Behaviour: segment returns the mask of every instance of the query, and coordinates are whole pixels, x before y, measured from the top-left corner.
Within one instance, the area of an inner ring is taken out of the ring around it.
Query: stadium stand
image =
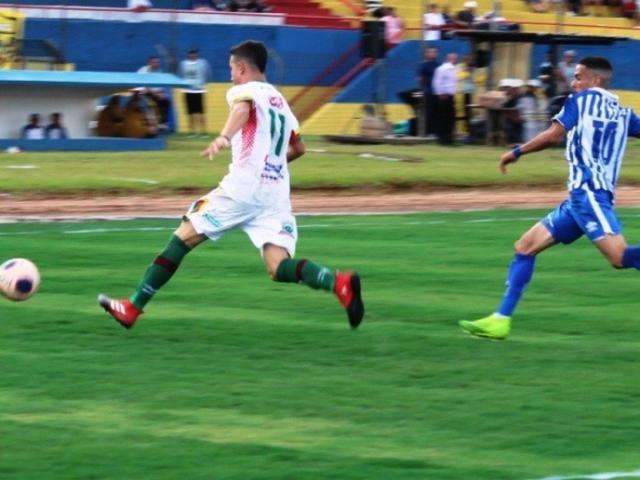
[[[351,28],[352,24],[349,20],[341,18],[341,14],[334,13],[329,9],[323,6],[319,3],[311,0],[267,0],[265,3],[270,6],[272,12],[286,14],[287,18],[286,23],[292,25],[307,26],[317,28]]]
[[[223,93],[229,87],[226,52],[233,45],[247,38],[253,38],[265,42],[273,53],[268,78],[280,86],[309,133],[346,133],[354,131],[363,105],[372,102],[385,104],[389,121],[406,119],[411,111],[397,96],[397,92],[416,86],[414,66],[421,57],[419,42],[408,40],[390,52],[384,70],[359,57],[357,18],[364,13],[363,4],[354,0],[267,0],[274,15],[288,15],[282,26],[233,25],[193,23],[183,27],[171,22],[154,20],[137,23],[121,21],[75,19],[27,18],[24,38],[46,40],[62,50],[66,60],[80,70],[115,71],[134,71],[152,54],[161,55],[164,71],[175,71],[175,61],[194,45],[200,48],[202,56],[211,62],[214,80],[208,87],[209,130],[215,131],[221,127],[226,107]],[[631,41],[622,46],[592,48],[588,52],[603,53],[618,66],[615,87],[626,101],[640,107],[633,79],[637,77],[637,67],[632,61],[640,53],[639,42]],[[564,32],[571,33],[619,35],[639,38],[640,31],[630,29],[631,21],[620,17],[567,17]],[[521,21],[524,31],[545,32],[556,30],[556,16],[551,13],[531,13],[524,0],[503,0],[501,14],[511,20]],[[415,0],[386,0],[385,5],[394,6],[407,25],[409,39],[421,38],[422,2]],[[523,78],[534,74],[546,50],[544,46],[518,47],[523,62],[516,73]],[[452,50],[464,54],[469,47],[465,41],[450,40],[439,43],[442,54]],[[123,8],[125,1],[93,0],[82,4],[101,8],[110,7]],[[177,1],[171,2],[154,1],[154,7],[190,7],[190,2]],[[486,13],[494,5],[490,0],[479,0],[478,13]],[[53,0],[22,0],[13,3],[25,5],[45,5]],[[463,0],[454,0],[450,5],[453,13],[462,8]],[[179,117],[183,117],[182,102],[176,101]],[[296,22],[317,28],[296,27]],[[376,87],[381,81],[385,92]],[[127,52],[117,56],[112,52]]]

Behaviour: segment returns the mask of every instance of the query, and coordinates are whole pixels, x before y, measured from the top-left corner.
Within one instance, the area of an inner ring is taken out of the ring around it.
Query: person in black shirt
[[[68,135],[67,130],[62,123],[62,117],[61,113],[53,113],[50,118],[50,124],[46,126],[45,133],[45,137],[48,139],[58,140],[61,139],[67,139]]]
[[[45,138],[45,134],[44,129],[40,124],[40,115],[36,113],[29,115],[29,123],[21,129],[21,138],[29,140],[40,140]]]
[[[462,27],[471,28],[476,18],[476,10],[478,5],[476,1],[471,0],[467,1],[463,4],[464,9],[458,12],[456,19],[456,23]]]
[[[432,83],[435,71],[440,65],[438,58],[438,48],[428,48],[425,52],[425,60],[420,66],[418,74],[420,84],[423,91],[424,105],[424,110],[425,132],[426,136],[435,135],[436,131],[437,97],[433,92]]]
[[[556,94],[556,84],[555,80],[556,76],[556,69],[552,62],[552,57],[550,53],[547,53],[544,61],[540,64],[539,69],[539,78],[543,85],[543,90],[547,98],[553,98]]]

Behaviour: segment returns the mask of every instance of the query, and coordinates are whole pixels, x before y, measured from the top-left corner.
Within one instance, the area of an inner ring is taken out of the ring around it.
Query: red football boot
[[[359,274],[351,272],[336,272],[335,279],[334,292],[342,305],[346,309],[350,326],[354,329],[358,327],[362,320],[364,315],[364,306],[361,295],[361,284]]]
[[[114,300],[103,294],[98,295],[98,304],[119,323],[124,327],[128,329],[132,328],[138,317],[143,312],[134,306],[128,299],[120,300]]]

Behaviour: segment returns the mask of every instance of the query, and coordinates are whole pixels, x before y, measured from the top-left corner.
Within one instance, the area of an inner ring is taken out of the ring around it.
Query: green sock
[[[134,293],[130,298],[135,307],[142,310],[160,288],[168,282],[179,266],[182,260],[191,249],[177,236],[173,235],[164,250],[156,257],[154,261],[147,269],[141,282]]]
[[[321,289],[329,291],[333,290],[335,278],[333,272],[326,268],[304,259],[300,260],[286,259],[279,264],[276,274],[276,281],[280,282],[299,283],[303,283],[314,289]]]

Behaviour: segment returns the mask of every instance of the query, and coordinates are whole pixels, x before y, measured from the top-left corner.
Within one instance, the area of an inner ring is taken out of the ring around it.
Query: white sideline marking
[[[452,220],[437,220],[415,221],[396,222],[392,224],[387,222],[383,223],[377,222],[365,222],[338,224],[322,223],[299,225],[298,229],[329,228],[340,229],[345,228],[374,226],[377,227],[383,226],[388,227],[417,226],[421,225],[425,226],[457,223],[461,224],[468,223],[484,223],[539,220],[539,217],[525,217],[495,218],[491,218],[454,221]],[[0,236],[13,236],[35,234],[60,233],[65,234],[81,234],[106,233],[159,231],[174,230],[175,227],[116,227],[112,228],[100,228],[61,230],[30,230],[11,232],[0,232]]]
[[[8,165],[4,167],[7,169],[34,169],[39,168],[35,165]]]
[[[106,178],[109,180],[124,181],[128,182],[141,183],[151,185],[155,185],[159,184],[159,182],[151,179],[137,178],[115,177]]]
[[[96,233],[119,232],[124,232],[135,231],[140,232],[149,231],[153,231],[174,230],[176,227],[133,227],[131,228],[100,228],[90,229],[70,230],[62,231],[62,233],[69,234],[85,234]]]
[[[362,153],[358,155],[358,157],[363,158],[379,159],[380,160],[392,162],[399,162],[402,160],[401,159],[393,157],[382,156],[369,153]]]
[[[592,474],[582,475],[560,476],[556,476],[541,478],[535,480],[609,480],[631,478],[640,478],[640,470],[634,470],[636,471],[624,472],[608,472]]]

